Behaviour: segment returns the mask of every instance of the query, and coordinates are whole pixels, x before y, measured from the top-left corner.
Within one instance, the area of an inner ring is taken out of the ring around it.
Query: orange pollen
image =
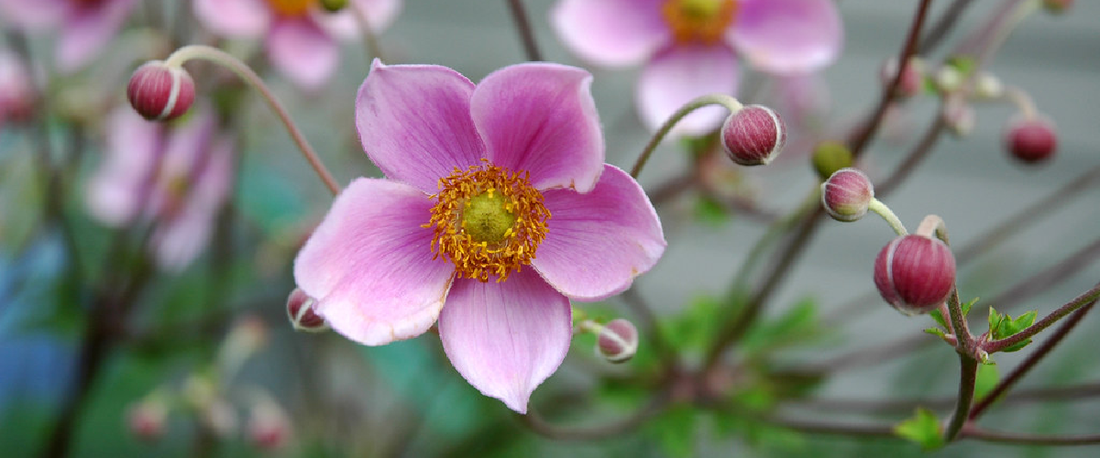
[[[720,41],[729,25],[733,22],[737,8],[737,0],[667,0],[662,7],[662,15],[669,26],[677,43],[683,44],[692,43],[714,44]]]
[[[544,204],[543,195],[529,183],[529,172],[513,172],[486,162],[482,165],[470,167],[464,171],[456,168],[452,174],[439,180],[439,192],[428,197],[436,201],[431,211],[430,221],[422,227],[434,227],[434,236],[431,246],[435,258],[444,257],[454,263],[458,276],[487,282],[494,275],[499,283],[535,259],[537,248],[546,235],[551,214]]]
[[[267,0],[268,3],[277,14],[287,17],[298,17],[307,15],[310,6],[317,0]]]

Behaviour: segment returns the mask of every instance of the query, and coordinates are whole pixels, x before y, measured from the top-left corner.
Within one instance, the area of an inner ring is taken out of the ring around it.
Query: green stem
[[[868,210],[880,216],[894,231],[899,236],[903,236],[909,233],[900,220],[886,205],[876,198],[872,198],[868,206]]]
[[[263,82],[261,78],[245,64],[233,56],[216,48],[200,45],[188,45],[178,49],[166,59],[165,65],[171,68],[176,68],[180,67],[189,60],[205,60],[224,67],[233,72],[259,92],[272,110],[280,119],[295,143],[307,161],[321,180],[334,196],[340,193],[340,187],[309,144],[304,136],[291,119],[287,111]]]
[[[969,410],[973,400],[978,365],[978,361],[970,355],[959,353],[960,367],[960,380],[958,398],[953,416],[944,434],[944,438],[946,442],[950,442],[956,438],[967,420]]]
[[[744,107],[736,98],[722,94],[711,94],[699,97],[689,102],[675,112],[660,128],[645,147],[631,170],[630,175],[636,179],[655,149],[679,121],[687,115],[700,108],[712,105],[720,105],[727,108],[731,113],[735,113]]]

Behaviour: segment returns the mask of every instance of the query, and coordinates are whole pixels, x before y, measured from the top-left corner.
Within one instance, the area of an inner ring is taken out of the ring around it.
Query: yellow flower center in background
[[[315,0],[267,0],[269,4],[275,12],[283,16],[294,17],[303,16],[307,14],[309,7],[317,1]]]
[[[506,169],[486,163],[479,166],[472,166],[464,171],[457,168],[451,175],[439,180],[440,192],[429,197],[437,201],[431,211],[430,222],[422,227],[434,227],[434,238],[431,247],[437,258],[443,256],[454,263],[459,276],[487,282],[493,274],[501,281],[534,259],[536,250],[546,235],[550,213],[544,205],[542,194],[529,184],[529,173],[510,172]]]
[[[683,44],[697,42],[708,44],[714,44],[721,40],[727,28],[733,21],[737,8],[736,0],[667,0],[662,7],[662,15],[673,33],[674,39],[679,43]]]

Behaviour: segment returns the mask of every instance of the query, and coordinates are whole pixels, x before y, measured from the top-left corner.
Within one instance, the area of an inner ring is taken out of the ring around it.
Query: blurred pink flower
[[[108,121],[103,163],[90,179],[86,202],[90,213],[106,225],[120,227],[133,223],[138,217],[157,221],[150,243],[154,259],[161,268],[171,271],[180,271],[199,255],[208,242],[217,213],[226,199],[231,181],[233,142],[229,137],[217,137],[217,119],[210,107],[194,107],[190,115],[175,123],[148,122],[127,106],[116,111]]]
[[[738,56],[744,57],[755,68],[777,75],[805,74],[821,68],[835,61],[842,47],[843,31],[834,0],[561,0],[552,11],[552,22],[565,44],[582,58],[598,65],[623,66],[644,63],[636,91],[636,103],[644,124],[654,131],[680,107],[695,97],[711,93],[735,94],[739,81]],[[676,133],[699,135],[715,129],[727,114],[721,107],[709,107],[696,111],[678,124]]]
[[[55,30],[59,33],[55,57],[59,71],[67,73],[72,72],[82,67],[98,55],[118,32],[133,9],[138,4],[137,0],[0,0],[0,12],[6,22],[29,31],[49,29]]]
[[[557,369],[568,351],[572,333],[570,300],[600,300],[628,289],[634,277],[652,268],[667,246],[655,210],[636,181],[618,168],[604,163],[604,143],[590,86],[592,75],[578,68],[542,63],[514,65],[492,73],[476,86],[457,72],[441,66],[385,66],[376,60],[357,97],[356,123],[365,152],[388,178],[354,180],[335,200],[329,212],[297,256],[294,272],[298,286],[317,301],[315,309],[337,332],[368,346],[419,336],[436,322],[445,352],[458,372],[485,395],[502,400],[509,408],[524,414],[531,392]]]
[[[16,56],[5,49],[0,48],[0,130],[8,120],[19,120],[27,118],[30,114],[33,107],[34,90],[30,73]]]
[[[194,0],[194,10],[198,19],[213,32],[228,37],[251,38],[264,37],[267,54],[272,64],[295,84],[307,89],[316,89],[329,80],[339,64],[339,45],[334,37],[354,37],[359,31],[359,19],[352,15],[357,11],[361,11],[372,33],[378,33],[388,27],[396,17],[402,5],[401,0],[352,0],[344,10],[334,13],[323,11],[318,0]]]

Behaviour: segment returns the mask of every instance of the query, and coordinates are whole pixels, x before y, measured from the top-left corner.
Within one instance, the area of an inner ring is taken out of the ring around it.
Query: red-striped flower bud
[[[924,84],[924,63],[922,59],[914,57],[909,60],[909,64],[905,66],[905,70],[902,74],[895,92],[893,96],[901,98],[908,98],[918,94],[923,90]],[[893,80],[897,75],[899,68],[897,57],[892,57],[884,63],[880,71],[880,77],[884,85],[889,85],[893,83]]]
[[[821,186],[822,202],[824,208],[833,219],[844,222],[850,222],[858,220],[867,213],[870,203],[874,197],[874,191],[872,183],[866,175],[858,169],[848,167],[841,169],[832,174]]]
[[[623,319],[615,319],[606,324],[599,332],[597,340],[597,350],[599,354],[609,361],[615,363],[620,363],[630,360],[635,354],[638,347],[638,333],[636,328],[630,321]]]
[[[880,251],[874,263],[874,281],[882,297],[895,308],[906,315],[923,314],[934,309],[945,300],[954,286],[956,270],[955,258],[949,247],[940,240],[920,235],[906,235],[895,238]]]
[[[288,317],[294,329],[298,331],[309,332],[313,333],[327,331],[329,327],[326,321],[314,312],[313,306],[317,301],[305,293],[299,288],[295,288],[288,297],[287,306]]]
[[[169,120],[174,119],[186,113],[194,101],[195,93],[194,83],[190,75],[181,67],[170,68],[162,61],[150,61],[137,68],[132,75],[127,87],[127,96],[132,106],[140,115],[149,120]]]
[[[1025,163],[1032,164],[1045,161],[1054,155],[1057,145],[1057,137],[1053,124],[1042,118],[1019,118],[1010,122],[1005,133],[1005,146],[1013,157]]]
[[[760,165],[766,165],[780,153],[786,140],[786,127],[779,115],[769,108],[758,105],[749,105],[730,115],[725,121],[721,130],[722,143],[730,159],[739,164],[747,166]]]

